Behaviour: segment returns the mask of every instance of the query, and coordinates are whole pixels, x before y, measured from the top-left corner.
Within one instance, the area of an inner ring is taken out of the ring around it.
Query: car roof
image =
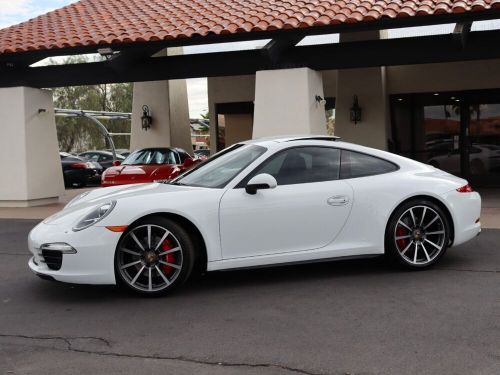
[[[255,144],[267,142],[276,142],[278,143],[296,141],[316,140],[321,141],[335,141],[341,138],[336,136],[320,135],[309,135],[305,134],[303,135],[277,136],[265,137],[246,141],[240,143],[247,144]]]
[[[296,145],[302,145],[331,146],[339,148],[363,153],[384,159],[395,163],[401,167],[404,166],[410,168],[421,168],[425,165],[415,160],[406,158],[402,156],[382,150],[364,146],[357,144],[341,141],[339,137],[320,135],[295,135],[293,136],[286,136],[270,137],[251,140],[245,142],[241,142],[241,144],[251,144],[258,145],[281,149],[291,147],[296,143]]]
[[[184,149],[176,147],[153,147],[149,148],[144,148],[136,150],[133,152],[148,151],[174,151],[183,152],[187,153]]]
[[[89,151],[85,151],[78,154],[80,155],[90,153],[101,154],[111,156],[113,155],[112,152],[101,150],[87,150]],[[119,153],[116,154],[119,155]]]
[[[112,154],[112,152],[104,150],[89,150],[81,153],[99,153],[108,154]]]
[[[109,151],[103,150],[88,150],[90,151],[85,151],[78,154],[79,155],[87,154],[91,153],[105,155],[109,156],[113,156],[113,153]],[[117,158],[126,158],[122,155],[121,155],[117,150],[116,153]]]

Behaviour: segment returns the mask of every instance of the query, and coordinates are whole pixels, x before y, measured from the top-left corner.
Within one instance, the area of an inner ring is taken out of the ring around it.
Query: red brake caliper
[[[170,263],[175,263],[176,259],[175,253],[170,253],[163,256],[163,261]],[[169,239],[166,239],[162,244],[161,246],[163,251],[166,251],[171,249],[174,247]],[[173,267],[166,265],[162,264],[161,266],[164,273],[169,276],[173,273],[174,269]]]
[[[396,241],[399,249],[401,251],[405,249],[409,242],[409,239],[407,238],[405,239],[399,239]],[[398,226],[396,229],[396,236],[398,236],[398,237],[407,235],[406,231],[402,226],[398,225]]]

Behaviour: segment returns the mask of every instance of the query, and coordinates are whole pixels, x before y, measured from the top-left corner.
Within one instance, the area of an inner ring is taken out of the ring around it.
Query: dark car
[[[99,183],[102,175],[103,169],[98,163],[89,161],[83,158],[62,152],[60,154],[65,187],[83,187],[89,184],[95,183]]]
[[[89,161],[99,163],[102,167],[105,170],[113,165],[114,158],[112,152],[106,151],[89,151],[81,153],[77,155]],[[116,160],[122,162],[126,158],[120,154],[116,154]]]

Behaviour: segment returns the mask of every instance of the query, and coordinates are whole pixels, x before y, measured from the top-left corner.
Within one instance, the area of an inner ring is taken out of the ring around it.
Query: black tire
[[[170,219],[160,216],[151,216],[131,226],[123,235],[118,244],[115,254],[114,266],[115,270],[115,276],[118,285],[125,287],[129,290],[142,295],[154,297],[169,294],[185,283],[191,275],[196,261],[196,242],[181,225]],[[174,254],[178,260],[172,261],[160,256],[165,249],[161,247],[155,252],[157,258],[156,262],[152,253],[154,247],[161,246],[166,242],[173,243],[170,247],[174,249],[180,247]],[[162,228],[171,234],[163,241],[157,239],[162,236],[152,233],[151,238],[155,235],[155,240],[151,239],[151,246],[148,247],[147,238],[141,237],[141,232],[149,227],[151,232],[158,231]],[[128,253],[122,250],[131,248],[131,241],[137,245],[133,239],[132,232],[143,245],[145,251],[141,252],[138,246],[131,250],[141,253],[140,257]],[[168,263],[179,267],[170,276],[164,272],[165,263],[159,264],[163,261],[173,263]],[[132,273],[137,271],[139,274],[139,269],[142,269],[136,281],[131,277]],[[135,262],[141,260],[138,264],[124,269],[120,269],[125,265]],[[157,288],[151,289],[152,283],[150,279],[159,281]],[[145,279],[148,283],[148,289],[141,281]],[[170,279],[170,284],[165,283]]]
[[[438,262],[441,257],[445,254],[450,241],[450,223],[448,217],[440,206],[430,200],[422,199],[415,199],[406,202],[399,206],[393,213],[390,218],[386,229],[385,238],[385,253],[392,260],[405,268],[417,270],[429,268]]]

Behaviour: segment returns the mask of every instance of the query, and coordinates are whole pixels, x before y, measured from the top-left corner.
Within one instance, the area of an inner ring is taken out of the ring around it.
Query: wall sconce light
[[[326,104],[326,100],[322,97],[318,95],[315,95],[315,98],[316,102],[322,106],[325,106]]]
[[[141,121],[142,129],[146,131],[151,128],[152,122],[152,117],[151,117],[149,108],[147,105],[143,105],[142,110],[143,110],[143,114],[141,118]]]
[[[350,121],[355,123],[356,124],[361,121],[362,117],[362,108],[359,106],[358,99],[357,95],[354,95],[352,108],[351,106],[350,111]]]

